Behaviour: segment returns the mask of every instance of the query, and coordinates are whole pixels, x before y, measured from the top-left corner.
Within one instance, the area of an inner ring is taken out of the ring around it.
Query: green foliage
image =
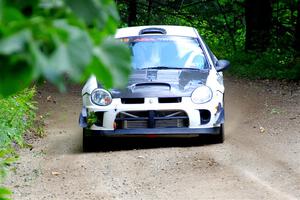
[[[13,148],[9,146],[5,147],[1,147],[0,150],[0,177],[1,183],[5,177],[8,170],[11,164],[16,161],[18,157],[15,152]],[[1,198],[1,189],[0,191],[0,200]]]
[[[34,88],[30,89],[27,89],[13,96],[3,99],[2,97],[0,100],[0,128],[1,132],[0,137],[0,148],[9,146],[13,140],[17,144],[22,146],[23,142],[22,136],[25,131],[32,127],[35,116],[35,109],[36,111],[35,103],[31,101],[35,93],[35,89]]]
[[[44,117],[41,115],[39,118],[34,121],[34,125],[31,130],[32,132],[33,130],[34,134],[41,138],[45,136],[46,136],[45,129],[44,130],[45,124]],[[26,146],[28,146],[27,144]]]
[[[9,200],[10,199],[9,196],[11,195],[11,191],[6,188],[2,187],[0,187],[0,200]]]
[[[250,52],[247,53],[242,51],[238,53],[235,53],[228,58],[231,60],[232,67],[229,69],[229,73],[242,77],[253,79],[281,79],[300,80],[300,62],[295,59],[292,51],[279,52],[273,49],[268,51],[261,54],[260,55],[254,52],[250,53]]]
[[[130,53],[127,47],[120,42],[113,39],[106,40],[105,38],[114,34],[119,22],[119,17],[113,0],[91,0],[87,1],[73,0],[60,1],[44,0],[32,0],[28,1],[12,0],[0,0],[0,37],[0,96],[7,96],[28,87],[32,81],[39,79],[43,77],[59,87],[61,90],[65,90],[64,81],[65,75],[68,75],[72,81],[79,82],[87,78],[92,74],[96,74],[97,78],[106,87],[124,86],[131,69],[130,64]],[[114,81],[113,77],[118,77],[118,81]]]
[[[24,133],[33,127],[33,123],[36,117],[35,113],[36,107],[33,98],[35,94],[35,87],[30,89],[26,89],[20,92],[13,96],[6,98],[0,98],[0,131],[1,129],[0,138],[0,183],[5,176],[9,166],[17,159],[17,155],[15,154],[14,147],[16,144],[20,146],[24,146],[24,142],[22,137]],[[0,188],[0,199],[8,199],[8,195],[10,194],[9,190],[4,188]]]
[[[96,124],[98,120],[96,114],[94,112],[90,112],[87,118],[87,123],[89,128],[90,127],[95,124]]]

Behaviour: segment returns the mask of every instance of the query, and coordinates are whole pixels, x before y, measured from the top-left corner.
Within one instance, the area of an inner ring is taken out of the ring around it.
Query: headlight
[[[112,100],[111,94],[107,91],[103,89],[96,89],[92,92],[91,97],[91,101],[95,104],[101,106],[106,106],[110,104],[111,104]]]
[[[194,103],[199,104],[205,103],[211,100],[212,98],[212,92],[210,88],[206,86],[201,86],[197,88],[193,91],[191,98]]]

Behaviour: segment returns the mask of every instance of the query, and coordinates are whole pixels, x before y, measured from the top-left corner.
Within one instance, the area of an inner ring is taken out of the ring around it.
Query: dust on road
[[[20,158],[13,168],[5,184],[14,191],[13,198],[38,200],[43,199],[165,199],[273,199],[300,199],[300,88],[299,83],[289,83],[262,81],[255,82],[226,78],[226,113],[225,144],[209,145],[204,143],[196,145],[189,141],[160,141],[152,140],[142,141],[140,145],[136,140],[114,145],[113,151],[86,153],[81,153],[81,142],[82,134],[77,122],[81,106],[80,87],[72,86],[67,94],[60,94],[52,87],[47,85],[39,89],[41,93],[39,100],[40,114],[46,116],[46,137],[38,140],[32,140],[34,149],[24,149],[20,151]],[[46,100],[51,95],[51,100]]]

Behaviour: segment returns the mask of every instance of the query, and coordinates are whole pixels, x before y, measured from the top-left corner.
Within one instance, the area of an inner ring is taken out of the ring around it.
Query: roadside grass
[[[23,138],[24,133],[31,131],[35,131],[35,127],[34,125],[36,117],[36,102],[32,99],[35,95],[36,91],[34,87],[29,89],[26,89],[13,96],[5,98],[0,98],[0,128],[1,132],[0,137],[0,180],[2,184],[11,164],[17,160],[18,156],[15,150],[16,147],[25,147],[26,145]],[[11,192],[8,188],[0,187],[0,200],[4,200],[9,199]],[[38,127],[38,132],[42,132],[42,128]]]

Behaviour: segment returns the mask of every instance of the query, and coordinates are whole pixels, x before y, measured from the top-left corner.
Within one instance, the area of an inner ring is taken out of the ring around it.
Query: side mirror
[[[228,68],[229,66],[230,68],[230,62],[226,60],[218,60],[216,63],[216,68],[217,72],[223,71],[224,70]]]

